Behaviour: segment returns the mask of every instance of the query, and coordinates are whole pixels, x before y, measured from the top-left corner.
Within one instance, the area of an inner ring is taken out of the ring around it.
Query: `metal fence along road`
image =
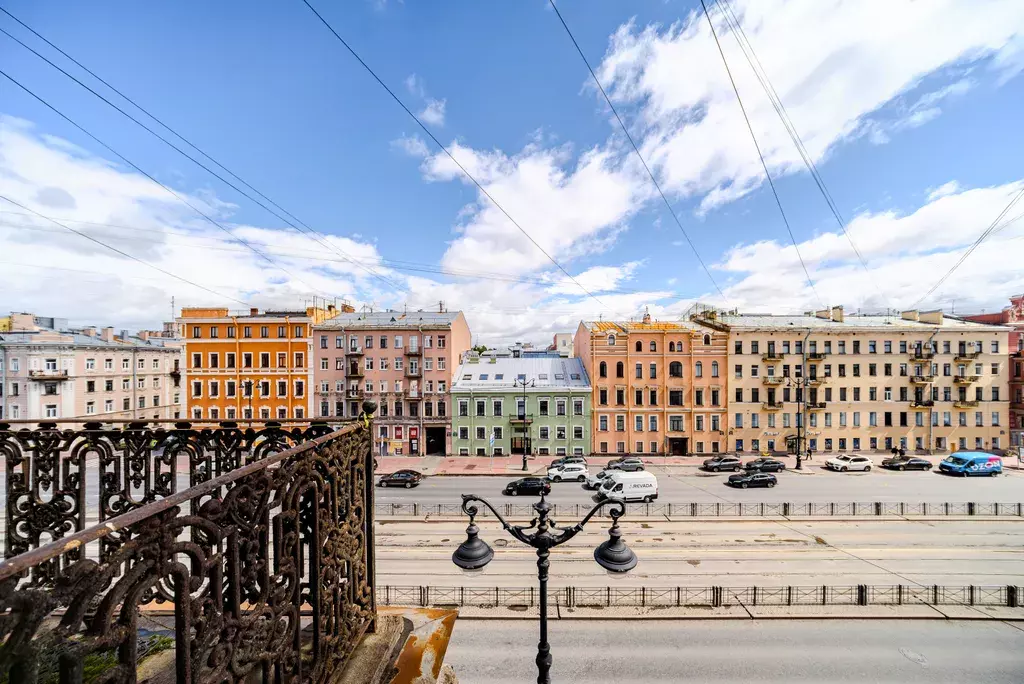
[[[832,586],[828,585],[807,586],[701,587],[566,587],[550,589],[549,600],[561,607],[694,607],[818,605],[829,606],[906,605],[932,605],[989,606],[1024,608],[1024,586],[1006,585],[975,586],[865,585]],[[527,608],[539,605],[535,587],[457,587],[384,585],[376,587],[378,605],[430,607],[482,607]]]
[[[774,503],[685,502],[673,503],[628,504],[625,519],[632,517],[663,517],[692,518],[715,517],[798,517],[957,516],[1024,517],[1024,503],[962,502],[911,503],[907,502],[842,502],[802,503],[782,502]],[[461,503],[405,503],[375,503],[375,518],[408,516],[413,517],[462,517]],[[552,518],[578,518],[591,508],[593,504],[552,504]],[[505,517],[531,518],[535,514],[531,504],[508,503],[497,506]],[[484,518],[490,515],[489,511],[481,510],[478,517]]]

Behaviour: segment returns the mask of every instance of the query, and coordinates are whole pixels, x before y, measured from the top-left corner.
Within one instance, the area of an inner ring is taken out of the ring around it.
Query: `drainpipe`
[[[797,387],[801,390],[800,415],[800,420],[798,426],[796,465],[796,469],[802,469],[802,451],[801,428],[802,427],[804,437],[809,446],[807,417],[806,404],[810,386],[808,382],[807,361],[807,351],[809,338],[813,332],[808,328],[802,343],[801,360],[801,381],[803,384],[803,388]]]
[[[137,350],[133,345],[132,352],[132,417],[133,419],[137,418]]]
[[[0,351],[2,351],[2,368],[0,372],[2,372],[2,377],[0,377],[0,419],[5,420],[9,418],[7,407],[7,396],[8,392],[7,375],[7,370],[8,364],[6,343],[4,342],[4,338],[0,335]]]
[[[933,428],[935,417],[936,407],[934,403],[929,407],[928,422],[928,436],[927,453],[932,454],[934,441],[933,438]],[[929,337],[927,344],[929,351],[933,350],[933,341],[939,331],[937,328]],[[929,361],[929,365],[934,364],[934,358]],[[929,396],[926,398],[930,399],[931,393],[931,387],[929,387]]]

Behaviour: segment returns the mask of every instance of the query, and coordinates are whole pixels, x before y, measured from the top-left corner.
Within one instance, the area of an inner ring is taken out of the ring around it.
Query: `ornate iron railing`
[[[363,418],[338,430],[315,424],[289,431],[269,424],[262,430],[193,430],[185,423],[170,431],[145,429],[60,431],[49,426],[25,435],[6,431],[1,441],[20,502],[7,511],[31,517],[17,520],[7,537],[21,544],[18,553],[0,565],[0,682],[81,682],[86,665],[104,659],[103,681],[135,682],[141,622],[162,614],[173,641],[177,682],[324,681],[342,668],[364,633],[372,630],[376,613],[374,585],[372,447],[370,416],[375,406],[365,402]],[[75,532],[86,504],[85,453],[99,455],[99,513],[105,521]],[[189,467],[190,487],[174,491],[178,455]],[[33,549],[38,530],[51,531],[56,540]]]

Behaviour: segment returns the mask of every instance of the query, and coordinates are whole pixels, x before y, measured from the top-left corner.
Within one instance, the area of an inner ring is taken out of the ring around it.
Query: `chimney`
[[[649,324],[651,321],[651,317],[649,313],[649,309],[645,306],[645,312],[643,316],[642,321],[644,324]]]
[[[842,305],[838,305],[831,308],[832,320],[836,322],[844,322],[844,310]]]
[[[258,316],[259,312],[258,308],[254,307],[253,307],[251,308],[250,309],[250,316]]]
[[[107,326],[109,327],[104,327],[101,334],[101,338],[105,341],[110,342],[114,342],[114,328]]]
[[[121,341],[124,342],[128,342],[129,340],[129,331],[127,330],[122,330],[120,336]]]
[[[831,311],[828,309],[821,309],[823,310],[818,310],[814,312],[815,317],[821,319],[830,320]]]
[[[902,312],[901,315],[902,319],[911,321],[915,321],[915,322],[919,320],[919,315],[917,310],[908,310]]]
[[[150,336],[150,331],[146,330],[143,330],[138,333],[139,338],[144,341],[148,341]]]
[[[919,318],[920,322],[940,326],[944,324],[944,318],[942,310],[938,308],[938,310],[929,311],[925,312],[925,311],[920,312]]]
[[[95,326],[89,326],[81,330],[83,334],[90,337],[95,337],[97,332]]]

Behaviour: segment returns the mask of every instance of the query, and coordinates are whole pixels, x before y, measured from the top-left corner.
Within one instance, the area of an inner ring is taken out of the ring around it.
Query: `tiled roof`
[[[0,344],[65,347],[69,346],[78,347],[118,349],[130,349],[134,347],[153,349],[178,349],[166,345],[167,340],[163,338],[144,340],[133,336],[126,342],[119,339],[108,341],[98,336],[91,336],[80,333],[71,332],[35,331],[18,332],[0,333]]]
[[[613,321],[585,321],[584,325],[591,330],[601,332],[650,332],[673,331],[694,331],[700,329],[696,325],[687,321],[653,321],[649,323],[626,321],[619,322]]]
[[[330,330],[354,328],[414,328],[419,326],[430,327],[450,327],[461,312],[395,311],[344,313],[315,326],[319,330],[326,329]]]
[[[527,382],[534,381],[533,389],[545,388],[550,389],[565,388],[589,390],[590,385],[588,376],[580,359],[576,358],[536,357],[532,356],[523,358],[505,357],[491,357],[483,356],[476,362],[465,362],[460,366],[452,387],[452,391],[485,390],[505,391],[515,388],[515,380],[521,376],[525,376]]]

